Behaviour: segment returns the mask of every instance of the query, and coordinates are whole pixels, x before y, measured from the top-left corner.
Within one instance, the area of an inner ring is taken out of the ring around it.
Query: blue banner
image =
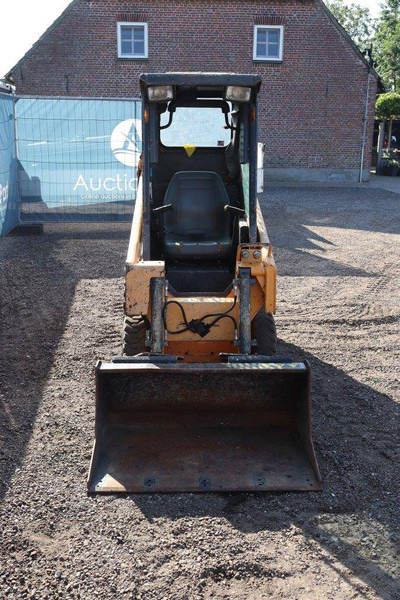
[[[4,235],[14,227],[18,222],[18,194],[16,168],[15,141],[14,112],[14,100],[12,96],[0,94],[0,237]]]
[[[137,191],[136,171],[141,149],[141,103],[137,100],[45,98],[19,98],[16,107],[20,189],[21,197],[21,222],[46,221],[97,221],[130,220]]]
[[[0,95],[0,236],[18,223],[37,222],[127,221],[132,217],[137,185],[137,167],[142,149],[141,104],[139,100],[41,97],[16,97]],[[225,121],[221,111],[211,111],[206,120],[198,118],[197,112],[190,108],[182,108],[175,113],[172,126],[162,131],[161,141],[166,145],[227,146],[231,134],[224,129]],[[162,117],[163,125],[169,118],[165,113]],[[15,106],[15,125],[13,110]]]

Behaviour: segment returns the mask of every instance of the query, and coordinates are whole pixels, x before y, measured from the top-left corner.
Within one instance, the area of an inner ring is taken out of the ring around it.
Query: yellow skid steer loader
[[[274,319],[276,292],[276,269],[269,240],[257,198],[257,99],[261,81],[257,75],[189,73],[145,74],[140,77],[142,105],[142,154],[136,202],[126,265],[124,355],[96,367],[96,434],[88,482],[89,492],[175,492],[320,490],[321,482],[312,442],[310,420],[310,369],[308,363],[276,355],[276,333]]]

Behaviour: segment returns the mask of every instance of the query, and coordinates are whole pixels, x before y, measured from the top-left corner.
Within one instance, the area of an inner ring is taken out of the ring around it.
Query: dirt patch
[[[85,486],[94,428],[93,369],[96,361],[120,353],[121,340],[124,260],[129,236],[128,225],[48,225],[41,237],[10,237],[0,241],[1,360],[0,365],[0,445],[2,542],[0,549],[0,599],[104,598],[193,600],[220,599],[388,599],[399,598],[398,577],[398,431],[399,345],[399,196],[388,191],[359,188],[272,188],[263,199],[263,207],[279,270],[278,315],[279,352],[309,359],[313,372],[313,420],[316,449],[325,485],[321,493],[87,496]]]

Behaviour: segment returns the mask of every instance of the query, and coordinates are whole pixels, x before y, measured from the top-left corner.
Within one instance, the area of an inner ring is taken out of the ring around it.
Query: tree
[[[393,119],[400,118],[400,94],[395,92],[388,92],[390,93],[381,94],[378,98],[376,104],[376,118],[381,120],[380,133],[380,138],[378,146],[378,164],[380,161],[382,150],[385,121],[389,121],[388,136],[388,144],[387,149],[389,153],[391,148],[392,126]]]
[[[359,5],[355,3],[345,4],[343,0],[327,0],[326,3],[331,12],[357,45],[362,52],[370,46],[373,38],[374,30],[374,21],[368,8]]]
[[[392,92],[381,94],[378,98],[376,104],[376,114],[377,118],[389,120],[392,119],[400,118],[400,93]]]
[[[387,88],[398,92],[400,85],[400,0],[386,0],[384,4],[381,4],[381,14],[378,20],[374,40],[374,56],[377,61],[377,69]]]

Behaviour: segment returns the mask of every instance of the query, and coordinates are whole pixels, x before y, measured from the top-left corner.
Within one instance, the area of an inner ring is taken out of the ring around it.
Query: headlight
[[[174,96],[173,91],[173,86],[148,86],[148,95],[149,101],[154,102],[159,102],[163,101],[172,100]]]
[[[251,87],[233,86],[227,86],[226,91],[225,98],[230,101],[237,102],[249,102],[251,97]]]

